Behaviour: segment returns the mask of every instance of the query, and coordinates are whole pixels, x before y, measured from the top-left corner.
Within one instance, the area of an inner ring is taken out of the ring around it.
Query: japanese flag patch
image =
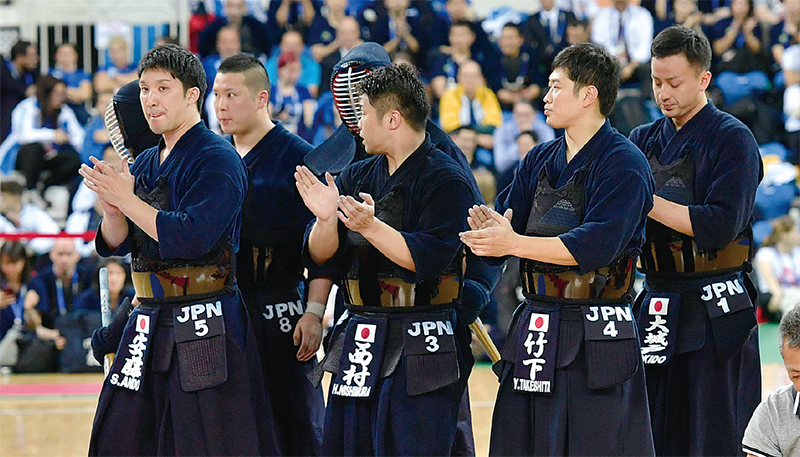
[[[529,331],[548,332],[550,321],[550,314],[531,313],[530,318]]]
[[[649,315],[667,315],[668,313],[669,298],[661,297],[651,297],[649,304]]]

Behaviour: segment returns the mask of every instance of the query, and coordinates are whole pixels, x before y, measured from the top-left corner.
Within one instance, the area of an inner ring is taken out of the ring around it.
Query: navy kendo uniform
[[[656,181],[656,195],[688,207],[695,237],[684,235],[648,218],[640,268],[646,275],[645,291],[637,298],[636,311],[640,331],[656,450],[662,455],[740,455],[744,430],[761,397],[759,351],[754,307],[756,292],[746,273],[750,271],[753,246],[752,228],[754,199],[763,172],[757,144],[748,128],[732,116],[719,110],[710,102],[678,131],[670,119],[663,118],[633,130],[630,138],[648,156]]]
[[[526,299],[516,310],[498,367],[501,383],[494,411],[490,455],[653,455],[644,375],[630,302],[636,256],[643,241],[645,219],[652,206],[653,179],[643,155],[607,122],[567,164],[565,137],[537,146],[523,160],[511,185],[499,195],[496,206],[499,213],[513,208],[512,228],[525,236],[559,237],[579,265],[573,268],[520,258],[520,276]]]
[[[391,60],[382,45],[372,42],[366,42],[349,51],[334,67],[331,84],[334,94],[335,106],[343,122],[330,138],[306,156],[306,164],[317,176],[328,172],[336,174],[348,165],[368,157],[358,133],[358,99],[355,95],[355,86],[364,76],[375,69],[391,65]],[[460,301],[457,308],[459,318],[470,325],[489,303],[491,291],[502,274],[502,266],[491,266],[479,260],[470,250],[466,248],[466,264]],[[452,158],[466,172],[472,192],[473,204],[484,204],[483,198],[465,155],[445,132],[429,119],[425,126],[431,142],[440,150]],[[455,441],[450,455],[475,455],[468,391],[465,391]],[[339,282],[335,272],[310,266],[309,277],[324,276]]]
[[[461,287],[463,252],[458,233],[467,229],[465,216],[473,202],[467,175],[452,159],[437,149],[426,134],[425,142],[389,176],[386,156],[377,155],[348,166],[336,179],[340,194],[358,196],[362,191],[371,194],[375,201],[375,217],[402,233],[413,259],[417,272],[404,269],[390,261],[359,234],[339,225],[339,246],[335,255],[323,267],[336,268],[343,279],[347,311],[336,325],[322,369],[333,373],[326,415],[322,454],[327,455],[449,455],[455,434],[460,402],[473,361],[469,348],[469,329],[456,315]],[[305,244],[304,257],[307,265],[314,266]]]
[[[264,380],[270,401],[281,453],[285,455],[317,455],[321,444],[324,415],[323,389],[313,386],[306,375],[317,365],[316,358],[303,362],[297,360],[293,337],[294,330],[305,309],[303,293],[304,268],[301,255],[305,226],[314,217],[304,204],[296,188],[294,174],[296,166],[303,164],[303,157],[313,148],[310,144],[290,132],[276,121],[274,126],[244,157],[244,162],[249,171],[250,183],[242,210],[242,223],[240,249],[237,258],[237,280],[249,312],[260,350]]]
[[[234,276],[234,252],[238,247],[241,210],[247,187],[247,174],[242,162],[230,144],[199,123],[181,137],[163,163],[159,164],[159,151],[165,144],[144,151],[131,166],[137,196],[160,211],[157,216],[158,243],[130,221],[127,240],[113,251],[99,233],[95,245],[102,256],[132,254],[132,279],[141,305],[134,309],[124,330],[114,362],[101,393],[90,442],[89,455],[271,455],[277,453],[272,422],[263,412],[268,409],[254,336]]]

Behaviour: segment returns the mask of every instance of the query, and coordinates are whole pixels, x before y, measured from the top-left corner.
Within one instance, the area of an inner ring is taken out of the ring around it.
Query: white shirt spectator
[[[15,146],[33,143],[53,143],[57,129],[41,127],[41,112],[37,98],[33,96],[27,98],[19,103],[12,112],[11,130],[9,135],[0,146],[0,164],[4,163],[5,157]],[[69,137],[70,144],[80,153],[84,142],[85,132],[71,108],[65,104],[61,107],[57,121],[58,127],[65,130]],[[14,165],[12,162],[11,169],[4,171],[8,172],[12,171]]]
[[[593,20],[591,30],[591,41],[600,45],[613,54],[620,58],[623,66],[632,60],[642,65],[649,64],[651,57],[650,49],[653,41],[653,18],[649,11],[638,5],[629,4],[622,13],[614,7],[605,7],[599,9]],[[622,24],[622,33],[624,40],[619,40],[620,24]],[[621,55],[626,54],[627,60]]]
[[[60,232],[60,228],[50,215],[42,209],[32,204],[24,204],[20,212],[20,225],[18,228],[11,222],[0,214],[0,233],[6,233],[10,234],[19,233],[31,233],[56,234]],[[37,254],[46,254],[51,250],[54,243],[54,238],[34,238],[27,243],[27,246]]]
[[[559,9],[573,12],[577,18],[589,21],[596,15],[599,9],[596,0],[557,0],[556,4]]]
[[[786,88],[784,94],[784,112],[787,117],[785,123],[785,128],[787,132],[793,132],[800,131],[800,84],[793,84]],[[791,46],[784,51],[781,66],[784,71],[791,71],[796,73],[800,73],[800,44],[796,44]]]

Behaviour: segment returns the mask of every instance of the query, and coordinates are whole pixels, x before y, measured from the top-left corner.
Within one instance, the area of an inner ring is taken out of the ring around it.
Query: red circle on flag
[[[536,328],[540,328],[543,326],[544,322],[544,321],[543,317],[540,316],[536,318],[535,322],[535,326]]]
[[[140,329],[144,330],[146,325],[145,320],[146,319],[139,319],[139,325]]]
[[[361,336],[364,340],[370,336],[370,332],[369,328],[365,328],[367,327],[363,328],[362,327]]]
[[[662,310],[663,306],[662,301],[658,300],[659,301],[656,301],[654,305],[654,309],[656,312],[660,312]]]

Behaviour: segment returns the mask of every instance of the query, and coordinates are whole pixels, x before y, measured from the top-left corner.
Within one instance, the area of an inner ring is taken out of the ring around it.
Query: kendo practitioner
[[[564,137],[536,146],[523,160],[511,185],[497,197],[497,212],[484,206],[470,208],[469,231],[461,235],[466,245],[489,262],[510,254],[519,257],[521,282],[526,299],[515,312],[499,365],[500,384],[494,412],[490,445],[490,455],[654,455],[644,376],[630,303],[635,259],[643,242],[645,218],[652,207],[653,180],[644,156],[633,144],[611,127],[606,118],[615,103],[621,72],[617,59],[597,44],[583,43],[563,49],[555,58],[544,101],[548,125],[564,129]]]
[[[346,165],[368,157],[359,135],[360,101],[359,94],[355,89],[359,81],[375,69],[392,65],[391,60],[383,46],[372,42],[366,42],[352,49],[334,66],[331,84],[334,95],[334,105],[343,122],[331,138],[306,155],[305,163],[318,177],[327,172],[338,174]],[[460,301],[456,308],[458,317],[467,325],[472,324],[489,302],[491,291],[502,274],[502,266],[491,266],[479,260],[471,251],[466,250],[466,264]],[[483,198],[465,155],[445,132],[429,119],[426,123],[426,130],[435,146],[456,161],[467,173],[473,192],[474,204],[484,204]],[[468,391],[465,390],[458,427],[451,455],[475,456]],[[315,303],[325,303],[336,273],[312,266],[309,270],[310,283],[309,290],[309,306],[323,307]],[[337,296],[337,305],[341,297]]]
[[[654,205],[647,222],[645,243],[640,260],[647,281],[636,305],[656,452],[660,455],[740,455],[743,432],[761,397],[759,350],[754,307],[756,292],[748,277],[753,250],[752,222],[756,188],[763,174],[757,143],[748,128],[734,117],[717,109],[704,95],[710,81],[711,48],[703,33],[676,25],[658,33],[652,45],[652,80],[654,97],[665,117],[633,130],[630,138],[648,157],[656,182]]]
[[[90,441],[89,455],[253,455],[278,453],[271,421],[262,413],[269,408],[259,367],[260,361],[251,326],[233,275],[242,207],[247,187],[247,171],[232,145],[206,128],[199,117],[206,87],[204,71],[198,59],[182,47],[165,44],[146,53],[138,69],[141,105],[151,130],[163,136],[158,145],[141,153],[130,167],[122,160],[120,173],[106,163],[93,158],[94,167],[83,166],[80,171],[86,185],[98,194],[104,213],[95,242],[100,256],[132,254],[132,278],[140,305],[134,309],[123,332],[117,353],[101,392]]]
[[[233,144],[249,171],[249,186],[242,210],[242,227],[236,272],[237,280],[252,322],[260,352],[265,385],[268,391],[281,455],[312,456],[319,454],[324,416],[324,402],[322,389],[313,385],[306,375],[317,365],[315,355],[321,341],[323,308],[311,309],[305,307],[303,294],[304,268],[301,256],[305,228],[313,216],[304,204],[296,188],[293,173],[312,146],[279,123],[270,119],[268,110],[270,84],[268,75],[262,64],[252,55],[242,53],[224,60],[219,67],[213,87],[215,95],[214,107],[224,133],[232,135]]]
[[[422,82],[412,66],[402,65],[380,68],[365,76],[358,87],[362,105],[358,126],[368,158],[346,167],[336,179],[326,172],[324,184],[306,167],[299,167],[295,176],[301,196],[316,217],[303,248],[306,264],[338,269],[344,280],[346,311],[333,330],[331,347],[322,365],[333,374],[326,412],[322,455],[449,455],[454,438],[460,402],[473,361],[469,349],[469,331],[454,311],[459,299],[463,253],[457,232],[466,228],[465,218],[473,198],[467,174],[454,160],[436,148],[424,130],[430,107]]]

